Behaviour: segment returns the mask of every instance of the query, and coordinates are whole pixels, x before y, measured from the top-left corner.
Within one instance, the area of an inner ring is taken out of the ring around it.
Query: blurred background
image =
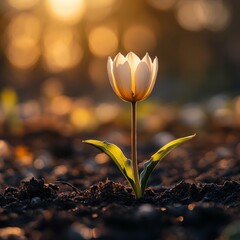
[[[1,0],[0,5],[0,111],[1,132],[8,131],[21,134],[25,128],[48,126],[59,129],[67,135],[73,132],[93,132],[100,127],[112,123],[129,125],[129,106],[116,97],[111,88],[107,77],[106,64],[108,55],[113,57],[119,52],[126,55],[130,50],[143,57],[147,51],[153,59],[156,55],[159,60],[159,72],[157,82],[152,94],[147,101],[139,104],[139,122],[141,129],[155,133],[178,121],[194,129],[206,128],[212,119],[219,126],[238,126],[240,114],[240,45],[239,16],[240,2],[232,0],[96,0]]]

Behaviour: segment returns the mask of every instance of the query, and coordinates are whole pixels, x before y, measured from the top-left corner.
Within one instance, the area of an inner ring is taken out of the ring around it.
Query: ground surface
[[[0,157],[0,182],[1,186],[0,201],[0,239],[31,239],[35,240],[66,239],[76,240],[81,239],[127,240],[134,239],[143,240],[147,239],[186,240],[240,239],[240,131],[232,129],[217,129],[209,133],[200,132],[197,138],[175,150],[161,162],[151,178],[146,194],[142,199],[136,200],[127,184],[113,163],[106,157],[89,146],[82,146],[81,136],[63,137],[58,133],[49,131],[27,134],[12,140],[12,136],[5,138],[6,142],[2,142],[2,151]],[[158,148],[156,143],[149,141],[139,147],[139,157],[141,162]],[[6,141],[13,147],[7,146]],[[71,187],[69,183],[76,187]]]

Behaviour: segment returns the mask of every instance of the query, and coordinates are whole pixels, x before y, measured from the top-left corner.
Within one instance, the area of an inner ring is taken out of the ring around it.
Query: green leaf
[[[191,139],[197,135],[195,134],[190,136],[189,136],[173,140],[161,148],[154,154],[151,157],[144,165],[144,168],[140,175],[140,179],[141,185],[142,194],[144,193],[148,180],[152,172],[156,166],[160,161],[164,157],[170,152],[178,146],[183,143]]]
[[[128,181],[132,187],[135,193],[136,193],[136,187],[133,175],[131,164],[131,160],[126,158],[120,148],[113,144],[106,141],[92,140],[84,140],[83,142],[91,145],[99,149],[109,156],[115,163],[117,165],[119,169]]]

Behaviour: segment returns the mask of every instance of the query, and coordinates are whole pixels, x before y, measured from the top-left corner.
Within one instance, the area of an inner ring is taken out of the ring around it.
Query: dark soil
[[[156,239],[177,240],[181,239],[200,240],[211,240],[240,239],[240,131],[235,129],[219,129],[210,133],[200,133],[196,139],[181,146],[163,160],[152,176],[145,194],[141,199],[136,200],[130,188],[113,163],[103,155],[89,146],[82,146],[81,137],[64,137],[54,132],[44,132],[32,134],[27,134],[20,138],[6,138],[7,142],[11,143],[12,149],[2,141],[4,147],[0,157],[0,183],[2,187],[0,195],[0,239],[24,239],[39,240],[62,239],[79,240],[84,239],[125,240],[136,239],[141,240]],[[155,152],[158,147],[149,140],[144,147],[139,146],[140,169],[145,157]],[[19,143],[27,148],[22,157],[17,156],[15,150]],[[29,164],[22,160],[24,156],[33,157]],[[98,157],[94,160],[96,153]]]

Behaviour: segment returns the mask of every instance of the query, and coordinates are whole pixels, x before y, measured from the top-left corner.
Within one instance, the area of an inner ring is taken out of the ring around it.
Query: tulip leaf
[[[178,146],[183,143],[193,138],[196,134],[189,136],[173,140],[161,148],[154,154],[151,157],[144,165],[144,167],[140,175],[140,179],[141,185],[142,194],[144,194],[145,189],[149,178],[152,172],[156,166],[164,157]]]
[[[136,193],[136,189],[135,182],[133,176],[131,164],[131,160],[126,158],[120,148],[113,144],[106,141],[92,140],[84,140],[83,142],[93,146],[99,149],[109,156],[115,163],[119,169],[128,181],[132,187],[135,193]]]

